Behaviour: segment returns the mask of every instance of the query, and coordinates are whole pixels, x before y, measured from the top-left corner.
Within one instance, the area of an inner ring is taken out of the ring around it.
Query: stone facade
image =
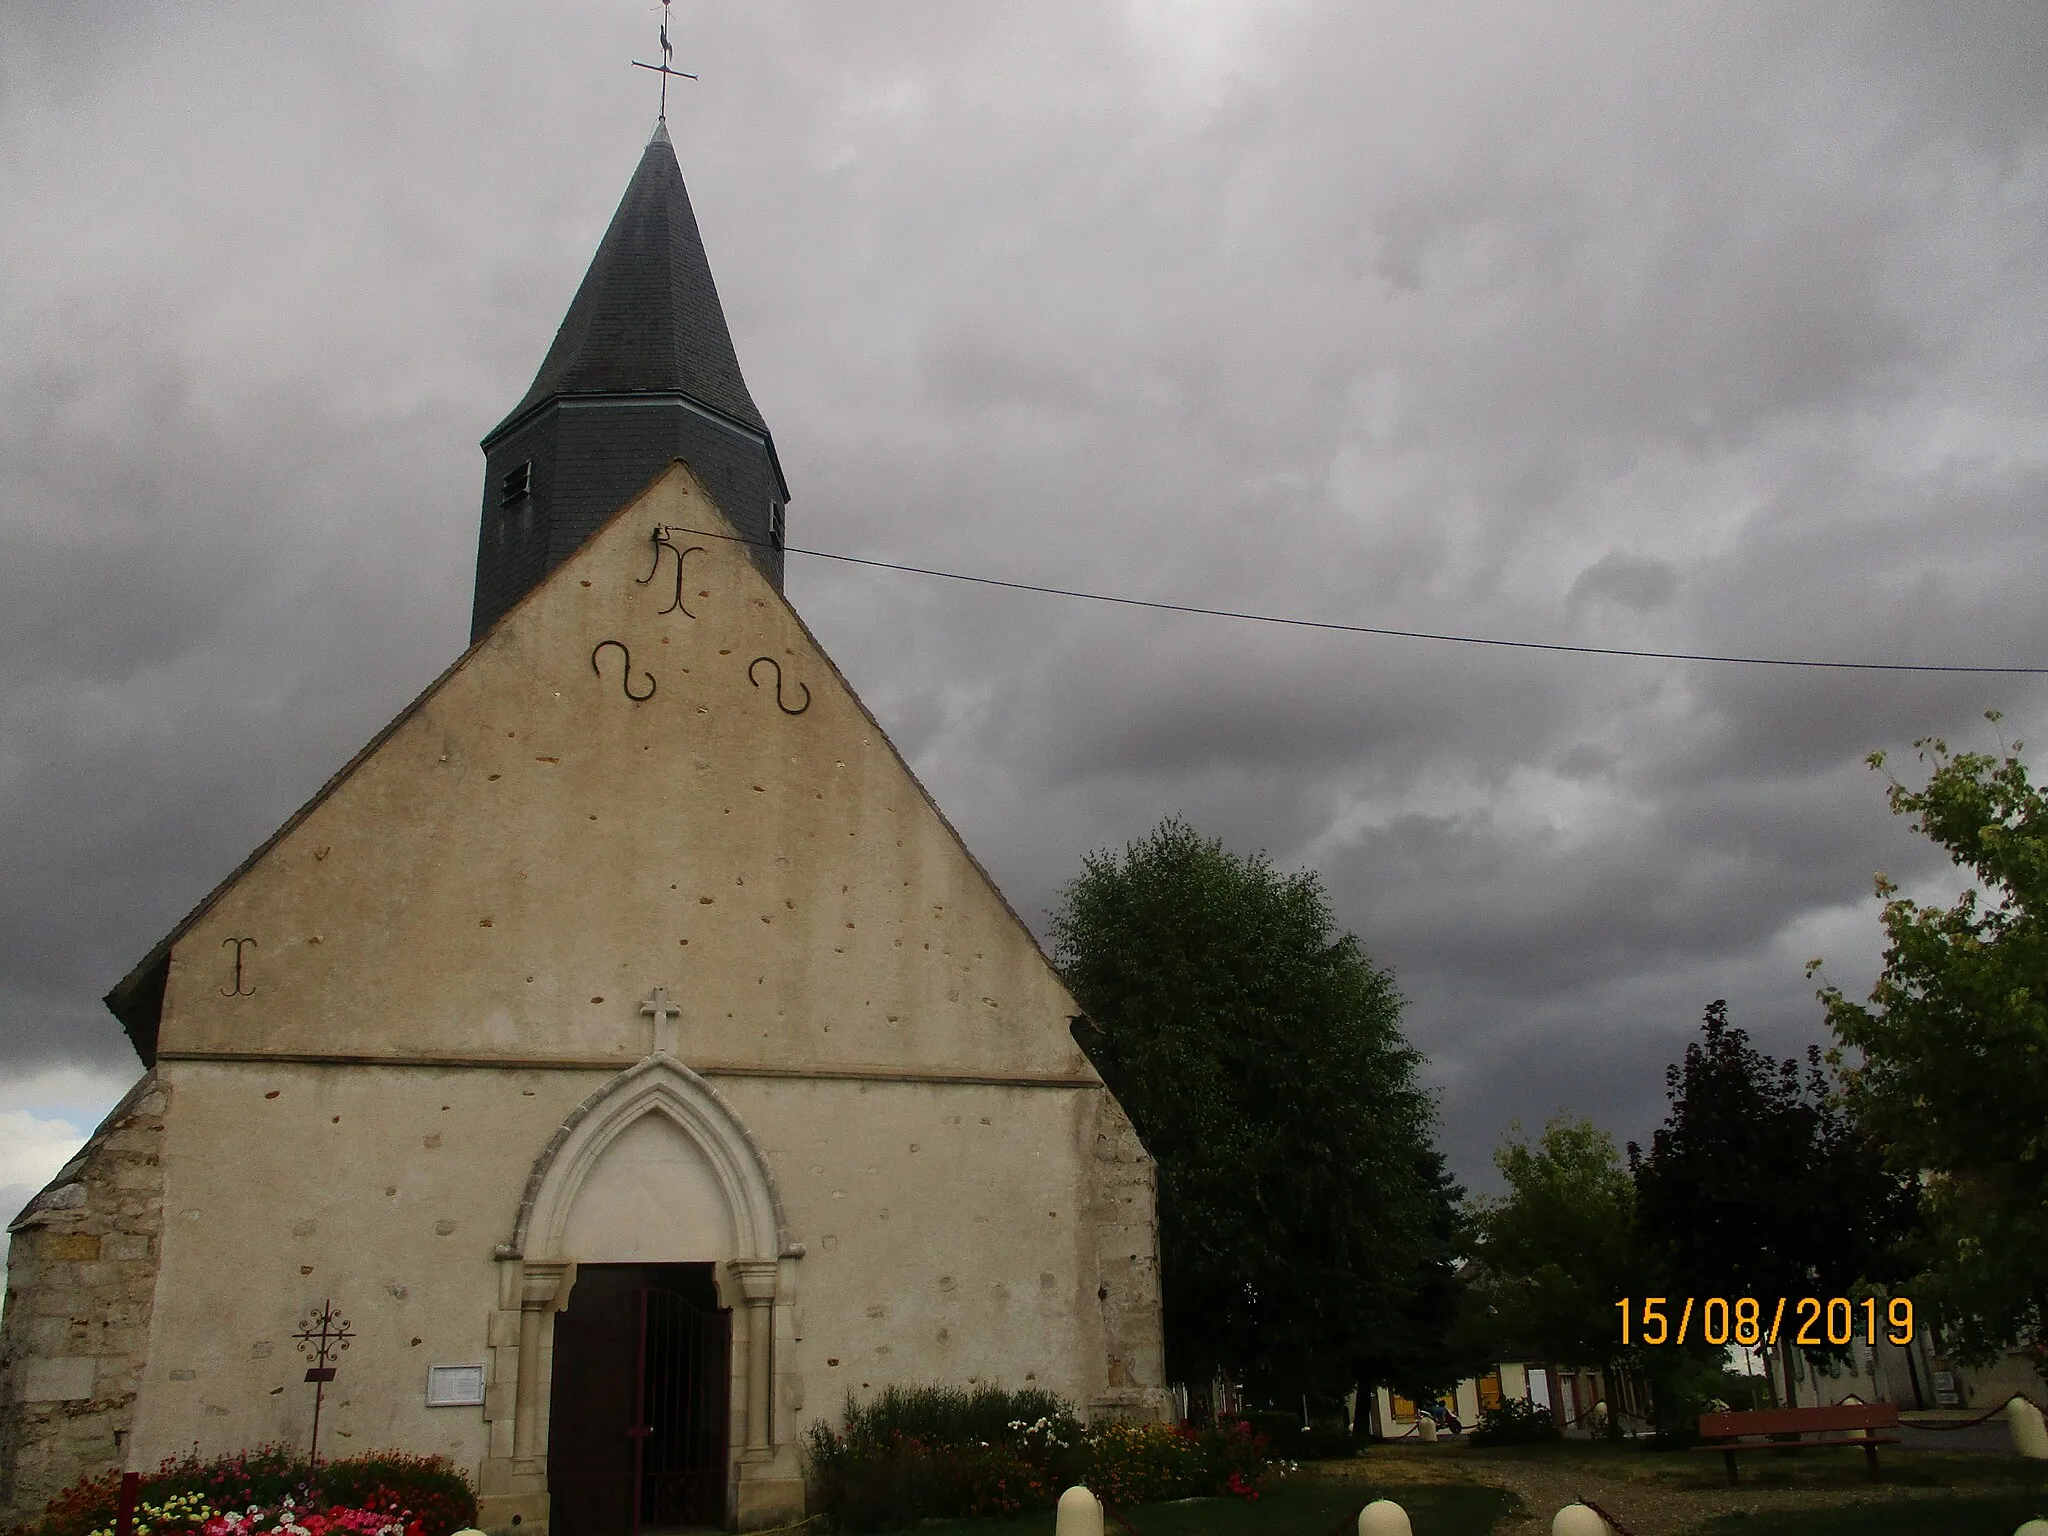
[[[1106,1091],[1101,1094],[1093,1148],[1092,1199],[1087,1215],[1096,1239],[1097,1292],[1105,1350],[1103,1382],[1085,1408],[1089,1417],[1152,1420],[1162,1417],[1163,1333],[1160,1298],[1155,1167],[1120,1105]]]
[[[0,1528],[32,1516],[69,1483],[123,1465],[147,1357],[163,1219],[163,1146],[170,1094],[155,1073],[147,1073],[117,1105],[86,1145],[12,1224],[4,1319],[0,1319]]]
[[[587,1265],[708,1265],[731,1323],[726,1519],[747,1527],[800,1515],[802,1430],[885,1386],[979,1380],[1058,1391],[1091,1416],[1164,1414],[1152,1162],[1070,1032],[1077,1007],[1043,954],[692,473],[678,465],[569,557],[161,946],[156,1075],[176,1107],[161,1141],[161,1273],[126,1460],[138,1468],[197,1445],[205,1455],[306,1435],[313,1401],[290,1333],[328,1298],[357,1332],[324,1403],[325,1453],[389,1447],[447,1455],[479,1481],[486,1528],[540,1536],[548,1521],[555,1322]],[[430,1401],[433,1366],[482,1368],[482,1404]]]

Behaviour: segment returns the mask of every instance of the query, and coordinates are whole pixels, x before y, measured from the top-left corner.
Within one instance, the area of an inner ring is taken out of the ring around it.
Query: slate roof
[[[768,431],[742,377],[688,193],[664,123],[658,123],[594,258],[531,387],[515,409],[485,440],[486,444],[545,399],[561,395],[680,394],[758,432]]]

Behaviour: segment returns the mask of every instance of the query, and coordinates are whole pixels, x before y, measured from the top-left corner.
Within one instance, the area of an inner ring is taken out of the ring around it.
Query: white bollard
[[[2034,1519],[2028,1521],[2016,1530],[2015,1536],[2048,1536],[2048,1519]]]
[[[1103,1513],[1101,1504],[1094,1494],[1083,1485],[1074,1485],[1061,1494],[1057,1507],[1055,1536],[1103,1536]]]
[[[1435,1443],[1438,1437],[1437,1427],[1435,1421],[1426,1415],[1418,1415],[1416,1422],[1416,1429],[1419,1440],[1424,1443]]]
[[[1364,1506],[1358,1518],[1358,1536],[1413,1536],[1412,1526],[1408,1516],[1401,1506],[1391,1500],[1381,1499]]]
[[[1602,1517],[1583,1504],[1573,1503],[1560,1509],[1553,1520],[1552,1536],[1613,1536],[1612,1529]]]
[[[2048,1429],[2041,1410],[2023,1396],[2016,1395],[2007,1403],[2005,1411],[2016,1452],[2024,1458],[2048,1461]]]

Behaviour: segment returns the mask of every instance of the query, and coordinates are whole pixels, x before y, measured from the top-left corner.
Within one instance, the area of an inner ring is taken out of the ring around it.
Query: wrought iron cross
[[[331,1362],[347,1349],[354,1336],[350,1321],[337,1315],[328,1298],[321,1308],[309,1313],[306,1321],[292,1337],[296,1340],[299,1352],[312,1358],[314,1362],[306,1372],[305,1381],[317,1385],[309,1457],[310,1466],[317,1470],[317,1449],[319,1428],[325,1385],[335,1379],[336,1367]]]
[[[670,0],[662,0],[662,18],[660,23],[659,38],[663,62],[658,65],[632,60],[634,66],[661,74],[660,120],[665,122],[666,91],[667,79],[672,76],[697,80],[697,75],[673,69],[671,65],[673,50],[669,36]]]

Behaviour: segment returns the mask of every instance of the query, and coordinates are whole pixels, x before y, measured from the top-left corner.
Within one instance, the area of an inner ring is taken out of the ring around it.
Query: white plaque
[[[433,1365],[429,1367],[426,1406],[478,1406],[484,1403],[484,1365],[459,1365]]]

